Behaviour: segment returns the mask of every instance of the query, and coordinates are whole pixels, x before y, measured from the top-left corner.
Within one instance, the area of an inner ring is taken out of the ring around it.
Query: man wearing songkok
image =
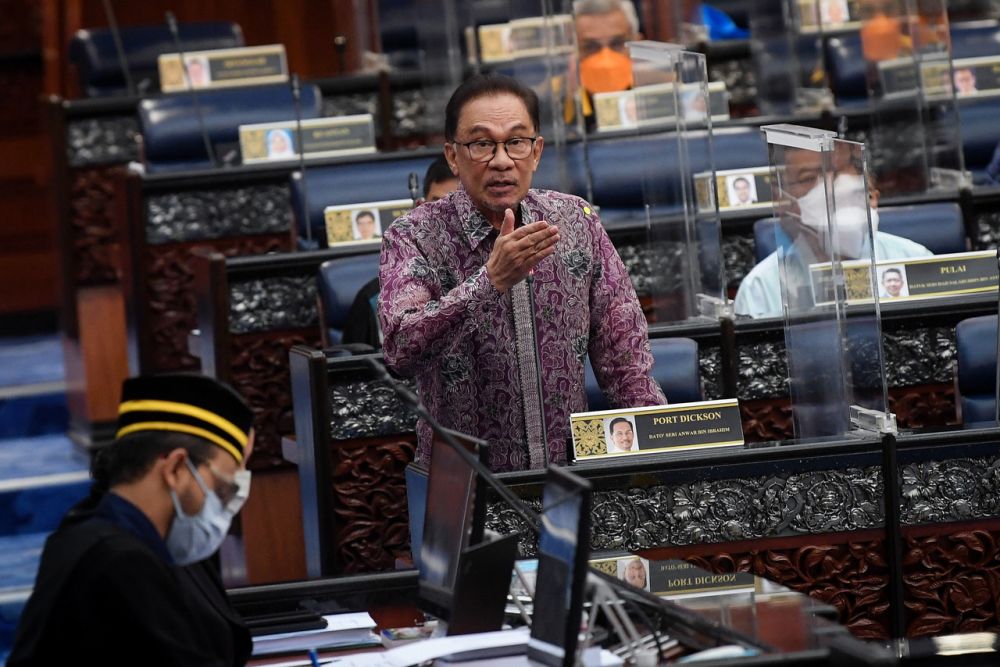
[[[544,467],[547,462],[565,464],[570,414],[588,409],[584,387],[584,365],[588,352],[600,385],[614,408],[665,404],[663,392],[650,375],[653,360],[649,349],[646,324],[628,274],[591,205],[577,197],[529,187],[542,154],[537,95],[513,79],[498,75],[476,75],[457,87],[445,110],[445,154],[462,187],[437,202],[424,204],[396,221],[385,234],[381,253],[379,314],[387,363],[401,375],[415,377],[422,400],[442,425],[489,441],[489,465],[495,472]],[[418,460],[429,461],[432,435],[429,423],[418,422]]]
[[[180,374],[134,378],[124,382],[115,442],[95,456],[91,496],[69,512],[45,545],[34,590],[23,612],[8,667],[67,665],[148,665],[186,667],[243,665],[251,653],[250,635],[229,603],[215,564],[204,561],[217,551],[249,491],[250,474],[244,467],[253,445],[252,412],[231,388],[206,377]]]

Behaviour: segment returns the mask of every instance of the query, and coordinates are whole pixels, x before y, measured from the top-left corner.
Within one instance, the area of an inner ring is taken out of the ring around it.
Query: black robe
[[[90,511],[71,511],[70,515],[46,542],[34,590],[21,617],[7,666],[16,667],[68,664],[103,665],[147,665],[185,667],[244,665],[251,652],[250,635],[227,600],[219,575],[209,561],[182,568],[171,564],[131,531]]]

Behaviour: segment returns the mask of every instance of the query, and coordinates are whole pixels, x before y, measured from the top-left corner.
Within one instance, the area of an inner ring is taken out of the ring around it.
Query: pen
[[[317,653],[315,649],[310,649],[308,653],[312,666],[313,667],[321,667],[319,662]]]

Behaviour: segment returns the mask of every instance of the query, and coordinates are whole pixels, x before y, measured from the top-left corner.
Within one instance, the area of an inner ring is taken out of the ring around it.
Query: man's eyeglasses
[[[452,142],[457,145],[466,147],[472,160],[476,162],[489,162],[495,157],[498,145],[503,145],[508,156],[513,160],[525,159],[531,155],[535,141],[540,137],[513,137],[502,142],[483,139],[476,140],[469,142]]]
[[[244,470],[238,470],[232,478],[227,477],[210,464],[207,464],[208,469],[216,480],[215,492],[224,507],[233,514],[238,512],[248,497],[251,475],[250,471]]]
[[[608,48],[615,52],[622,54],[627,54],[627,42],[631,40],[626,36],[616,36],[607,41],[603,41],[594,39],[585,39],[580,42],[578,48],[581,57],[585,57],[596,54],[604,48]]]

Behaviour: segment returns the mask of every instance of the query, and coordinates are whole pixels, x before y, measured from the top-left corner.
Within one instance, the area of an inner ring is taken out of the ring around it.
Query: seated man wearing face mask
[[[792,309],[800,311],[812,307],[808,265],[830,261],[829,249],[823,247],[828,232],[826,196],[830,193],[836,205],[837,248],[843,260],[867,256],[869,244],[863,178],[849,156],[838,156],[835,178],[828,189],[823,181],[821,153],[802,149],[786,149],[784,154],[786,170],[782,178],[783,203],[779,203],[779,228],[775,230],[784,253],[786,290]],[[755,266],[741,283],[734,302],[735,314],[754,318],[781,317],[783,312],[779,251],[775,251]],[[870,202],[872,227],[874,231],[874,254],[877,261],[924,257],[933,255],[928,249],[910,240],[878,231],[877,194],[873,191]]]
[[[252,412],[232,389],[204,376],[165,375],[129,379],[124,383],[115,442],[99,453],[94,465],[94,487],[90,497],[67,514],[59,528],[47,539],[33,593],[24,610],[8,662],[9,667],[72,664],[97,665],[229,666],[245,664],[251,652],[250,635],[228,603],[219,575],[211,562],[203,562],[218,550],[234,516],[247,497],[250,479],[244,465],[253,448]]]

